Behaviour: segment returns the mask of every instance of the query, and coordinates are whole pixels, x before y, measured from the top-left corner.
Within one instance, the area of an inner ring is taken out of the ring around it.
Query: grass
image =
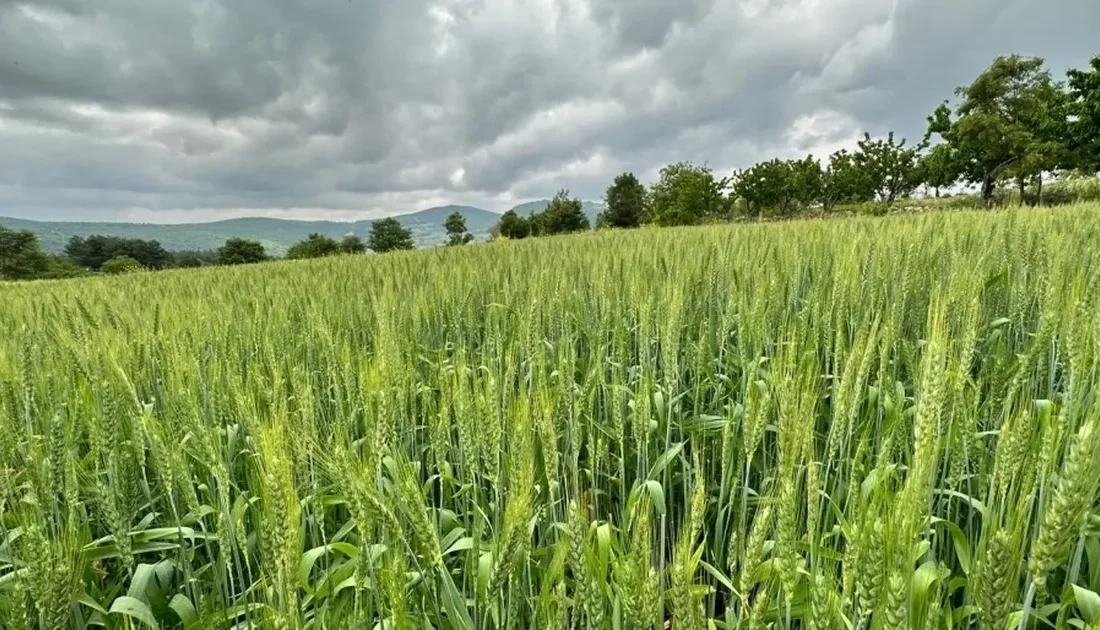
[[[0,567],[0,626],[7,628],[588,628],[978,628],[1096,627],[1100,622],[1100,454],[1097,362],[1100,352],[1100,205],[603,233],[385,255],[0,286]]]

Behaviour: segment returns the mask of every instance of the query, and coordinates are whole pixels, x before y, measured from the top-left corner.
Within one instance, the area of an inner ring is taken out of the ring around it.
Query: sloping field
[[[1096,401],[1100,332],[1100,205],[1052,209],[606,233],[364,257],[0,286],[0,626],[7,628],[127,627],[418,628],[680,628],[1006,628],[1068,624],[1093,628],[1100,618],[1100,528],[1096,501],[1100,472],[1100,401]]]

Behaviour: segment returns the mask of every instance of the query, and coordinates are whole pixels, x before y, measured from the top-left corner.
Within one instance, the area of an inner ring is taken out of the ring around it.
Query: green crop
[[[565,629],[880,629],[1100,627],[1100,206],[616,232],[370,256],[0,286],[0,628],[194,628]]]

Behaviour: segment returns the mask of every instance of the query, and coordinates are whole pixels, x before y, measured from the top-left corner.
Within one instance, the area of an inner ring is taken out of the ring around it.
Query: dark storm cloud
[[[1094,0],[1063,0],[1056,11],[1030,0],[896,0],[679,0],[335,0],[196,0],[153,4],[143,0],[37,0],[29,2],[0,1],[0,216],[172,219],[251,215],[347,217],[403,211],[450,201],[502,208],[522,199],[546,196],[563,187],[595,199],[617,171],[630,169],[651,178],[663,164],[680,160],[707,161],[720,172],[776,155],[822,154],[853,140],[863,130],[920,137],[927,112],[1001,53],[1044,55],[1055,72],[1087,62],[1100,7]]]

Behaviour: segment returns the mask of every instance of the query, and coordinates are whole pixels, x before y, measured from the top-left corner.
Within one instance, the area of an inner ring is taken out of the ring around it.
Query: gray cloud
[[[1056,73],[1088,61],[1100,12],[1096,0],[1063,0],[1056,11],[1032,0],[747,0],[741,3],[716,0],[327,0],[192,0],[177,2],[48,0],[0,1],[0,214],[35,218],[177,220],[253,215],[349,218],[403,212],[447,201],[499,209],[567,187],[585,198],[598,198],[615,173],[628,169],[652,178],[663,164],[687,159],[728,171],[767,157],[826,152],[850,143],[864,130],[920,137],[926,113],[1001,53],[1044,55]]]

